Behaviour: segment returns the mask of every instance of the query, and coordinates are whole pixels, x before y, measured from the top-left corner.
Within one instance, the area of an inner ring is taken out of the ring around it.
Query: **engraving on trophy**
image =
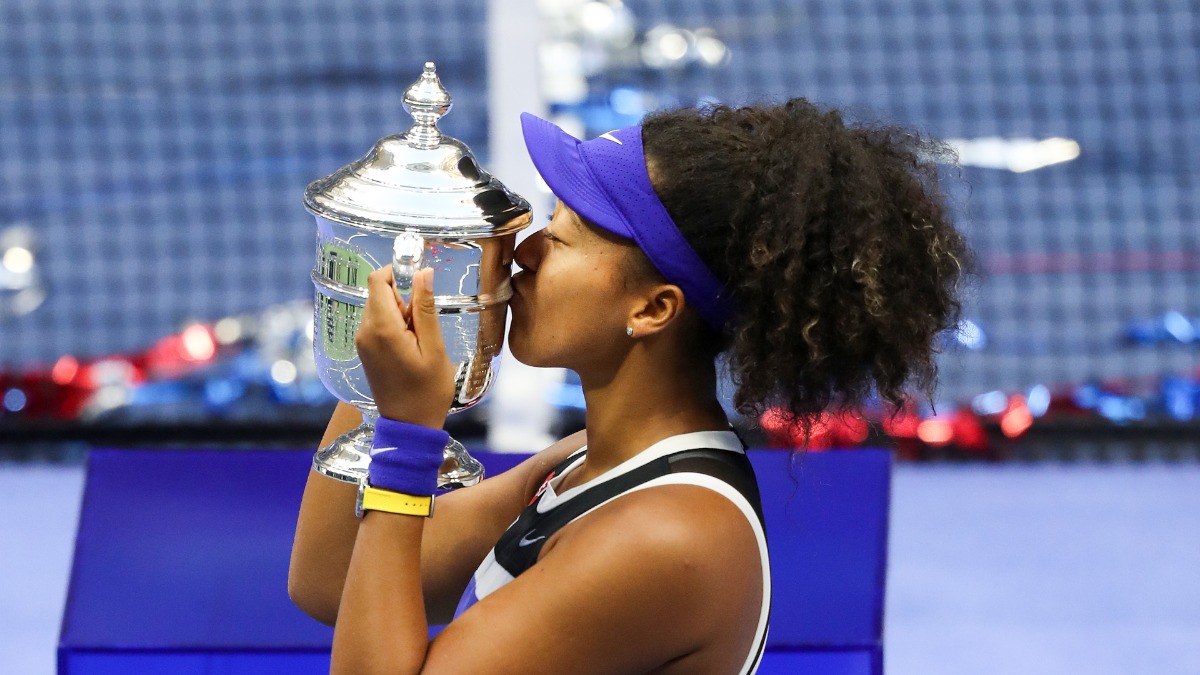
[[[326,355],[333,360],[344,361],[356,359],[357,354],[354,340],[363,315],[363,307],[336,299],[322,293],[317,300],[325,305],[321,336]],[[320,250],[319,269],[325,278],[335,283],[354,288],[360,288],[366,286],[366,278],[373,269],[367,259],[349,247],[337,242],[324,243]]]
[[[323,346],[327,355],[334,361],[349,361],[356,357],[354,340],[358,325],[361,323],[363,308],[335,300],[326,295],[319,299],[323,306],[325,320],[322,333]]]

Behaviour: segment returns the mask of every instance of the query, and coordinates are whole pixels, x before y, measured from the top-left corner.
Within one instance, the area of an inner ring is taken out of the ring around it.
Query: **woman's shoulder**
[[[734,672],[741,666],[754,641],[763,594],[757,543],[745,516],[726,496],[696,484],[658,485],[622,494],[564,526],[547,540],[537,563],[486,597],[452,622],[440,639],[452,645],[490,640],[505,646],[505,658],[517,665],[545,658],[546,625],[571,638],[571,648],[554,654],[560,670],[572,672],[648,672],[671,662],[670,672]],[[548,471],[584,444],[581,437],[546,450],[525,469],[543,481]]]
[[[737,672],[754,643],[762,594],[754,542],[743,517],[722,496],[693,485],[671,485],[626,494],[561,529],[536,564],[459,616],[440,637],[447,652],[494,641],[504,662],[493,670],[501,672],[528,670],[530,662],[545,665],[548,626],[570,646],[553,652],[558,672]]]
[[[678,483],[659,485],[623,494],[561,530],[543,553],[541,563],[559,556],[574,573],[586,575],[588,569],[607,581],[594,587],[636,598],[641,610],[656,618],[660,625],[671,625],[677,634],[722,660],[744,658],[746,646],[753,641],[764,596],[760,546],[754,528],[745,513],[727,495],[697,484]]]

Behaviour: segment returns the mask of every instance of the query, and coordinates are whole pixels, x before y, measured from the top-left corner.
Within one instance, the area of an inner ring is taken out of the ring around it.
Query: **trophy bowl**
[[[392,265],[398,292],[403,292],[417,270],[429,267],[435,269],[433,290],[442,336],[456,372],[452,414],[479,402],[495,376],[504,337],[507,306],[511,294],[510,275],[517,232],[532,222],[529,204],[479,167],[471,151],[458,140],[441,134],[435,124],[450,108],[450,97],[437,78],[434,63],[427,63],[419,80],[405,92],[404,105],[416,121],[407,132],[380,139],[365,157],[307,186],[304,203],[317,220],[316,261],[312,274],[315,291],[314,356],[321,381],[340,400],[355,406],[363,415],[363,424],[317,451],[313,468],[332,478],[355,483],[365,479],[378,412],[356,350],[355,339],[367,297],[367,276],[384,265]],[[483,468],[456,440],[449,441],[438,486],[447,489],[474,484],[482,478]]]

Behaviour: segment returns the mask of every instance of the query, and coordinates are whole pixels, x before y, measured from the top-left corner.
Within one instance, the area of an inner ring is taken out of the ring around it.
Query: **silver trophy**
[[[404,107],[416,121],[407,132],[382,138],[365,157],[307,186],[304,205],[317,217],[316,265],[311,275],[315,286],[315,360],[322,382],[338,398],[359,408],[364,422],[317,452],[313,468],[332,478],[355,483],[366,477],[377,409],[354,344],[367,297],[367,276],[385,264],[392,265],[398,294],[410,293],[413,275],[427,266],[435,269],[433,292],[445,345],[457,372],[453,413],[478,403],[494,377],[504,336],[507,305],[511,296],[510,273],[517,232],[531,224],[530,204],[482,169],[464,143],[440,133],[436,123],[451,107],[451,97],[438,80],[433,62],[427,62],[419,79],[404,93]],[[438,484],[443,489],[471,485],[482,479],[483,467],[456,441],[450,440]]]

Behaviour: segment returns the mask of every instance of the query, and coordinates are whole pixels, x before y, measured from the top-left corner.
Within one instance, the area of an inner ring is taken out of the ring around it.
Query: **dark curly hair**
[[[784,103],[730,107],[723,105],[670,110],[649,114],[642,123],[643,141],[654,189],[687,240],[732,293],[739,313],[722,336],[709,335],[701,340],[714,355],[724,351],[736,390],[734,402],[740,413],[756,416],[774,406],[808,431],[823,410],[857,410],[874,395],[899,410],[913,385],[931,401],[936,383],[937,334],[956,327],[961,309],[959,285],[973,269],[971,251],[952,223],[934,162],[949,153],[945,147],[900,126],[845,124],[840,113],[797,98]]]

